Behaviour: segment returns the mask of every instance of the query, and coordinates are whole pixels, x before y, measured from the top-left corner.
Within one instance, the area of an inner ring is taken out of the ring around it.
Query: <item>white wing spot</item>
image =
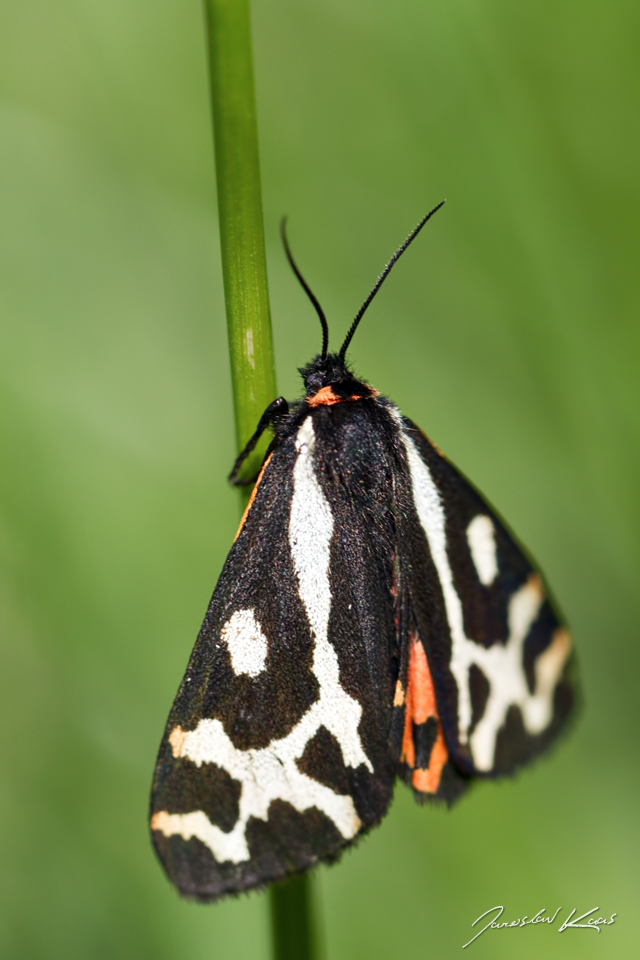
[[[488,515],[478,515],[470,523],[466,531],[467,539],[473,561],[481,583],[486,586],[490,586],[498,574],[497,556],[494,525]]]
[[[345,765],[355,768],[363,764],[373,773],[373,767],[363,749],[358,730],[362,708],[340,685],[338,657],[328,638],[328,624],[332,598],[329,580],[330,543],[334,524],[329,505],[316,479],[313,464],[315,437],[311,418],[307,417],[299,429],[296,441],[297,457],[293,473],[294,485],[289,524],[289,540],[301,598],[315,639],[312,670],[319,684],[319,697],[285,738],[273,741],[263,749],[237,750],[218,719],[202,719],[193,732],[175,728],[170,737],[174,755],[186,757],[199,766],[203,763],[215,763],[242,784],[237,822],[228,834],[213,825],[201,810],[183,814],[155,813],[151,826],[168,836],[179,835],[186,839],[195,836],[208,846],[217,861],[239,863],[250,859],[245,830],[250,816],[267,821],[271,802],[281,798],[300,812],[315,807],[327,815],[346,840],[354,836],[362,826],[351,797],[339,794],[302,773],[296,762],[322,725],[334,736],[340,747]]]
[[[220,638],[229,648],[232,667],[236,675],[245,674],[255,678],[264,670],[268,649],[268,644],[252,609],[236,610],[221,630]]]
[[[420,522],[424,530],[441,585],[452,642],[450,669],[456,681],[458,693],[458,735],[462,745],[468,742],[472,716],[469,682],[469,670],[474,664],[482,670],[491,686],[484,713],[470,739],[470,749],[477,770],[488,771],[494,764],[496,739],[510,706],[517,705],[521,710],[525,728],[530,735],[541,733],[551,720],[553,713],[553,693],[570,652],[570,638],[565,630],[557,630],[551,644],[535,662],[535,693],[529,693],[523,660],[523,646],[527,635],[538,615],[545,596],[539,578],[534,575],[510,598],[508,617],[509,635],[505,643],[498,641],[488,649],[465,635],[462,605],[455,586],[447,552],[444,510],[438,488],[412,440],[405,432],[399,411],[391,409],[400,428],[409,463],[414,501]]]

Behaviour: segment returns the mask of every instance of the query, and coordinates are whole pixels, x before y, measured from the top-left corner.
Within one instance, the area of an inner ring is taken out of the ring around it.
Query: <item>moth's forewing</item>
[[[319,409],[274,450],[244,524],[222,572],[167,725],[156,770],[152,800],[153,841],[166,870],[183,895],[208,900],[264,884],[334,857],[386,813],[396,770],[387,743],[391,706],[389,581],[391,568],[388,537],[381,538],[377,511],[353,509],[363,490],[354,448],[373,438],[369,425],[351,416],[348,424],[329,426],[325,410]]]

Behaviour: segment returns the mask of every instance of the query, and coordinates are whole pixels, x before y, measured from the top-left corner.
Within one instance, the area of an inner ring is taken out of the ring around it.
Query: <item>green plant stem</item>
[[[212,109],[213,114],[221,251],[238,450],[242,449],[255,430],[260,416],[276,396],[260,179],[257,124],[248,0],[205,0]],[[263,443],[248,459],[242,474],[248,476],[257,473],[265,450]]]
[[[276,396],[261,196],[257,125],[248,0],[205,0],[209,68],[214,133],[221,250],[238,451],[242,449],[253,433],[264,410]],[[310,881],[306,875],[270,888],[274,960],[315,960]],[[264,453],[264,441],[247,461],[245,476],[256,473]]]
[[[307,873],[271,887],[270,898],[274,959],[279,960],[312,960],[317,959],[315,920],[312,908],[313,899],[312,879]]]

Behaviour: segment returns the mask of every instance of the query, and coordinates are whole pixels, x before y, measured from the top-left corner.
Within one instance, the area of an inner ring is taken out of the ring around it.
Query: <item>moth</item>
[[[356,316],[338,353],[329,353],[327,319],[294,261],[282,227],[286,256],[319,315],[323,349],[301,372],[306,395],[290,407],[281,396],[268,407],[229,477],[236,484],[243,461],[268,427],[274,436],[217,585],[168,720],[155,772],[151,805],[152,840],[166,872],[183,896],[207,902],[283,879],[322,861],[332,861],[386,815],[397,777],[412,789],[416,800],[454,802],[474,780],[509,775],[545,750],[567,722],[575,699],[570,636],[553,605],[540,574],[494,510],[419,428],[374,388],[354,375],[345,356],[363,315],[393,266],[441,204],[424,217],[390,260]]]

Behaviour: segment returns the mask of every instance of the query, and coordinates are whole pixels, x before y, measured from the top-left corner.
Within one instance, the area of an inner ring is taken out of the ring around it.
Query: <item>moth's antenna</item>
[[[306,282],[295,262],[289,247],[286,234],[286,223],[287,219],[286,216],[282,218],[280,226],[281,236],[286,255],[292,270],[314,306],[321,322],[323,336],[322,345],[321,359],[325,360],[328,350],[328,343],[329,333],[327,321],[324,313],[317,299]]]
[[[424,217],[394,254],[383,270],[370,293],[362,305],[351,325],[339,353],[340,359],[344,360],[345,354],[362,317],[393,267],[397,261],[417,236],[427,222],[443,205],[447,201],[443,200]]]

